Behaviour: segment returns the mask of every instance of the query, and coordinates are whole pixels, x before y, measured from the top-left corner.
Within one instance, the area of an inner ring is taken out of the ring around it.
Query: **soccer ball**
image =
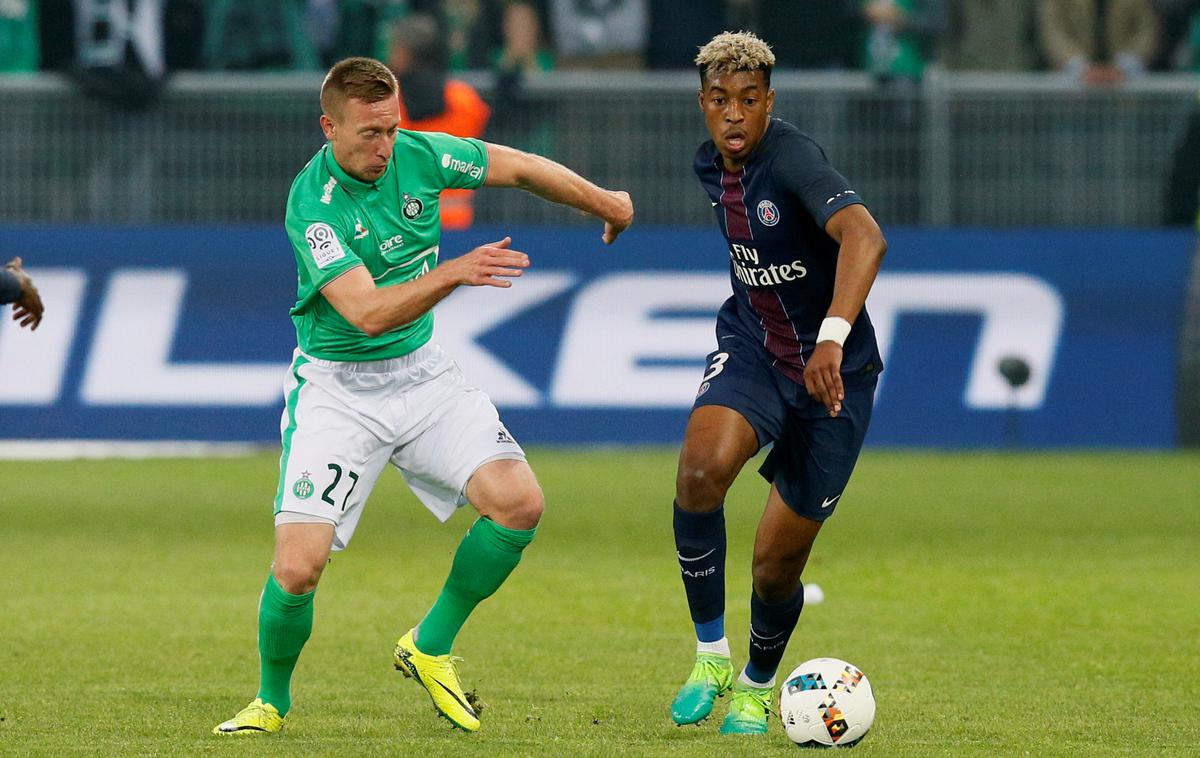
[[[804,662],[789,674],[782,686],[780,697],[780,718],[790,739],[800,745],[815,743],[820,745],[844,747],[852,745],[862,739],[873,723],[876,707],[870,683],[861,670],[846,661],[833,658],[818,658]]]

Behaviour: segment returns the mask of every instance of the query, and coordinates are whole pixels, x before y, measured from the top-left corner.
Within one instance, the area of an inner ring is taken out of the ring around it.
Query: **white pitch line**
[[[55,460],[120,458],[125,459],[227,457],[239,457],[278,449],[278,445],[223,442],[191,441],[140,441],[136,442],[115,440],[9,440],[0,442],[0,459],[15,460]]]

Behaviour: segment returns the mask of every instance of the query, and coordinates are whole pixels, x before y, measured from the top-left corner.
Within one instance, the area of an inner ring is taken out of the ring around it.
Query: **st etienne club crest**
[[[762,200],[757,207],[757,217],[764,226],[773,227],[780,221],[780,212],[773,202],[769,200]]]
[[[305,471],[301,474],[301,478],[296,481],[292,487],[292,491],[295,497],[302,500],[309,498],[315,491],[315,485],[311,480],[309,471]]]
[[[402,212],[405,217],[410,220],[414,220],[420,216],[424,209],[423,203],[419,198],[411,197],[408,193],[404,193],[402,203]]]

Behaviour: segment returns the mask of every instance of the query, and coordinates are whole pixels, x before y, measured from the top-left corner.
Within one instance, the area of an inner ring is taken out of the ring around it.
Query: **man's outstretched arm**
[[[486,143],[488,157],[488,171],[484,186],[516,187],[533,193],[547,200],[572,207],[601,219],[605,222],[604,243],[610,244],[633,223],[634,209],[628,192],[606,190],[596,185],[562,165],[542,156],[491,143]]]

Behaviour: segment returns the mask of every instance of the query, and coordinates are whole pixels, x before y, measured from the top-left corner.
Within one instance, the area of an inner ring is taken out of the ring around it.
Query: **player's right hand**
[[[530,264],[530,260],[527,254],[510,248],[512,240],[509,236],[501,240],[476,247],[465,255],[440,265],[438,269],[447,275],[451,275],[456,284],[471,286],[491,286],[505,288],[512,286],[509,279],[519,277]]]
[[[42,319],[44,307],[37,289],[33,284],[31,279],[24,271],[22,267],[22,260],[19,256],[14,258],[5,266],[21,283],[21,295],[14,303],[12,320],[20,322],[20,326],[30,326],[31,331],[36,330]]]
[[[612,244],[618,236],[632,225],[634,216],[634,208],[629,194],[624,191],[609,191],[609,196],[615,200],[615,209],[604,216],[605,226],[603,241],[607,244]]]
[[[818,343],[805,366],[803,376],[805,388],[810,395],[827,408],[831,417],[836,417],[841,410],[845,394],[840,369],[844,350],[836,342],[827,340]]]

